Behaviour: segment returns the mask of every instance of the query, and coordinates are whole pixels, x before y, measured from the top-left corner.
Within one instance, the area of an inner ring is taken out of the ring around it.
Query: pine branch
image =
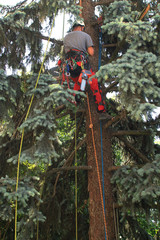
[[[157,134],[155,135],[160,137],[160,131],[157,131],[156,133]]]
[[[115,117],[114,117],[110,120],[104,125],[104,128],[107,128],[112,125],[112,124],[117,122],[121,120],[121,119],[125,119],[126,117],[126,111],[122,111],[120,114]]]
[[[125,43],[125,41],[126,37],[124,37],[124,39],[122,41],[118,43],[116,48],[111,57],[111,58],[108,63],[110,63],[115,60],[118,54],[118,53]]]
[[[71,115],[73,115],[73,112],[71,110],[67,110],[66,112],[60,114],[56,114],[56,119],[61,118],[70,114]],[[87,111],[84,109],[77,109],[77,113],[84,113]],[[63,107],[62,110],[63,112]],[[64,109],[65,109],[65,108],[64,107]],[[57,110],[56,111],[57,113]]]
[[[119,83],[115,81],[115,82],[112,83],[105,89],[104,94],[107,94],[105,93],[115,90],[113,91],[118,90],[118,88],[114,89],[116,88],[113,89],[113,87],[114,87]]]
[[[117,136],[119,139],[120,140],[126,145],[126,147],[133,151],[137,156],[143,160],[143,162],[148,163],[150,162],[148,158],[137,149],[124,138],[120,136]]]
[[[94,6],[103,5],[108,6],[109,4],[114,2],[116,0],[102,0],[97,2],[96,3],[95,1]]]
[[[71,143],[68,151],[67,152],[68,154],[66,155],[70,156],[71,153],[74,148],[75,144],[75,134],[74,137]],[[84,117],[84,114],[82,115],[76,130],[77,134],[76,132],[77,138],[81,129],[81,125],[83,121]]]
[[[16,137],[16,133],[18,132],[18,129],[25,118],[26,114],[26,111],[22,116],[18,123],[14,132],[11,137],[11,141],[12,140]]]
[[[21,2],[16,4],[16,5],[12,7],[13,6],[7,6],[9,5],[4,6],[6,5],[2,6],[1,10],[1,14],[4,14],[6,11],[6,15],[4,16],[6,16],[11,13],[15,12],[16,10],[21,8],[21,7],[26,5],[24,4],[26,4],[28,0],[25,0]],[[30,4],[34,2],[34,0],[32,0],[30,3]]]
[[[11,7],[11,11],[10,11],[6,14],[13,12],[18,9],[22,7],[22,6],[26,4],[24,3],[27,3],[27,0],[25,0],[19,3],[16,3],[18,4],[13,7]],[[31,1],[33,2],[34,0]]]
[[[121,168],[122,167],[124,166],[111,166],[113,167],[109,167],[108,170],[110,172],[115,171]]]
[[[57,115],[59,114],[59,110],[61,112],[62,111],[67,107],[64,105],[62,105],[57,107],[56,106],[55,110],[54,110]]]
[[[61,118],[70,114],[70,110],[66,111],[63,113],[56,115],[56,119]]]
[[[114,136],[119,137],[117,136],[132,135],[139,136],[146,135],[150,135],[151,133],[151,131],[149,130],[121,130],[123,131],[118,131],[112,132],[112,136]]]
[[[69,164],[70,166],[73,160],[73,158],[75,154],[75,149],[70,155],[64,164],[63,167],[67,167]],[[58,182],[59,176],[60,178],[60,173],[58,173],[58,174],[55,181],[53,193],[52,197],[54,198],[54,197],[56,193],[56,187]],[[78,150],[86,141],[86,136],[77,146],[76,150]],[[47,176],[48,174],[50,172],[47,172]]]
[[[137,237],[140,233],[141,239],[146,239],[146,240],[148,239],[153,240],[153,238],[140,226],[138,221],[131,216],[127,215],[125,217],[127,220],[131,229],[132,229],[134,235],[137,239]]]
[[[22,32],[20,31],[24,31],[26,33],[36,37],[40,39],[48,41],[49,37],[47,36],[42,35],[42,34],[37,31],[30,30],[29,28],[13,27],[11,28],[14,28],[16,30]],[[53,38],[50,38],[50,42],[54,43],[55,44],[63,45],[63,41],[57,40]],[[3,23],[2,25],[8,28],[9,30],[11,26]]]
[[[117,45],[117,43],[114,43],[110,44],[103,44],[102,47],[105,48],[112,47],[116,47]]]
[[[8,168],[7,164],[8,166],[7,160],[12,157],[17,155],[19,151],[20,141],[20,139],[15,139],[14,137],[14,139],[7,142],[6,142],[2,140],[2,143],[0,147],[0,160],[1,158],[0,165],[0,174],[1,176],[6,175],[6,169]],[[34,145],[32,140],[33,138],[33,133],[31,132],[24,136],[24,143],[25,149],[29,148]],[[8,169],[9,171],[11,170],[9,169]],[[4,138],[5,140],[5,137]],[[17,157],[18,159],[18,156]]]
[[[68,167],[64,167],[56,168],[52,168],[52,171],[51,169],[48,173],[47,171],[47,177],[49,173],[49,175],[52,175],[53,173],[65,171],[69,171],[72,170],[70,171],[79,170],[77,171],[82,170],[90,170],[93,168],[90,166],[72,166]]]
[[[152,118],[152,120],[147,122],[146,125],[148,126],[153,125],[151,126],[156,125],[160,125],[160,114],[153,120]]]
[[[72,164],[73,158],[75,154],[75,148],[68,157],[64,165],[67,166]],[[78,145],[77,144],[76,152],[86,141],[86,137],[84,137],[82,141],[81,139],[81,143],[80,141]]]

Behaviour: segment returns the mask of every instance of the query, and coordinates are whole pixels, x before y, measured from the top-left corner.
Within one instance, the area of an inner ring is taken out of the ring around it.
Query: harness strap
[[[84,55],[88,56],[89,55],[85,52],[77,49],[71,49],[66,53],[74,52],[78,52]]]

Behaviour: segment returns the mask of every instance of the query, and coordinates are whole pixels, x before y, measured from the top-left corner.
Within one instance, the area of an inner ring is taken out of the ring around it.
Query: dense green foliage
[[[159,106],[159,95],[160,59],[159,55],[160,51],[160,42],[159,31],[160,13],[157,5],[157,11],[153,13],[151,21],[149,17],[145,17],[146,21],[142,21],[138,19],[138,11],[132,11],[132,5],[125,1],[120,1],[112,4],[106,11],[104,23],[102,30],[106,32],[110,36],[116,36],[119,46],[122,42],[123,52],[123,56],[121,48],[117,54],[116,60],[111,58],[112,62],[103,66],[97,74],[98,77],[104,80],[111,78],[117,81],[119,92],[119,102],[120,104],[119,109],[125,108],[130,114],[134,118],[141,121],[142,117],[147,117],[152,111],[156,110],[156,106]]]
[[[50,33],[50,27],[55,15],[64,9],[72,15],[71,20],[74,21],[73,16],[79,16],[80,7],[74,5],[75,1],[41,0],[28,4],[26,0],[13,7],[0,5],[1,15],[0,24],[0,158],[0,238],[9,240],[14,238],[14,218],[15,200],[18,199],[18,239],[36,239],[37,223],[39,223],[39,239],[75,239],[75,217],[74,202],[75,180],[74,171],[55,172],[53,168],[67,167],[74,164],[75,128],[75,111],[73,91],[60,85],[54,69],[50,69],[49,59],[53,61],[60,55],[62,41],[51,38],[51,40],[42,72],[36,90],[35,85],[44,53],[45,36]],[[120,116],[117,122],[110,126],[112,132],[117,132],[123,130],[131,132],[126,135],[112,138],[114,164],[121,166],[113,175],[112,182],[114,186],[115,198],[119,206],[119,238],[124,239],[160,239],[160,223],[159,219],[160,205],[160,146],[154,142],[159,136],[158,129],[160,125],[159,116],[153,117],[153,113],[159,108],[160,96],[160,3],[150,0],[151,8],[148,14],[140,22],[139,15],[147,3],[143,1],[115,1],[108,6],[101,5],[100,11],[104,18],[102,27],[104,44],[117,44],[113,47],[102,48],[102,66],[97,73],[98,79],[102,83],[104,93],[114,92],[113,99],[106,99],[108,113],[114,116]],[[87,173],[83,171],[78,171],[78,205],[79,239],[88,240],[88,228],[89,224],[88,209]],[[85,129],[85,115],[77,113],[77,142],[80,146],[77,153],[78,165],[87,165],[86,144],[81,144],[86,136]],[[23,128],[25,133],[20,161],[20,175],[18,191],[15,191],[17,171],[17,164],[21,135]],[[24,121],[31,98],[34,93],[34,99],[28,119]],[[133,135],[131,131],[147,131],[146,135]],[[12,74],[8,75],[7,73],[9,66],[12,70]],[[81,105],[84,109],[85,97]],[[98,1],[91,1],[95,6]]]

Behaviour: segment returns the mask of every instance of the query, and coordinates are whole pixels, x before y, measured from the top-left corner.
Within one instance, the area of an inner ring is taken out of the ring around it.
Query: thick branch
[[[112,47],[116,47],[117,45],[117,43],[114,43],[110,44],[103,44],[102,47],[105,48]]]
[[[156,125],[160,124],[160,114],[153,120],[152,118],[152,120],[147,122],[146,125],[148,126],[152,125]]]
[[[109,172],[113,172],[120,169],[121,168],[128,166],[132,168],[137,167],[141,168],[145,165],[143,164],[137,164],[139,165],[135,164],[137,165],[125,165],[117,166],[113,166],[109,168],[108,169]]]
[[[155,135],[160,137],[160,131],[157,131],[156,133],[157,134]]]
[[[123,131],[118,131],[112,132],[112,136],[117,136],[132,135],[140,136],[143,135],[150,135],[151,133],[151,131],[147,130],[121,130]]]
[[[67,167],[70,163],[71,164],[72,161],[75,153],[75,149],[70,155],[64,164],[63,167]],[[60,173],[58,173],[55,181],[53,193],[52,197],[54,197],[56,193],[56,187],[58,182],[59,176],[60,178]],[[76,150],[78,150],[86,141],[86,136],[77,146]],[[48,174],[50,172],[47,172],[47,176]]]
[[[58,168],[54,168],[48,172],[47,171],[47,176],[49,174],[50,175],[54,174],[53,173],[65,171],[76,170],[90,170],[93,168],[90,166],[72,166],[68,167],[64,167]]]
[[[58,115],[56,115],[56,119],[61,118],[70,114],[70,110],[67,111]]]
[[[115,59],[117,56],[119,51],[123,46],[125,43],[125,41],[126,37],[119,43],[118,43],[116,48],[112,55],[110,61],[109,59],[109,63],[110,63],[115,60]]]
[[[102,0],[94,3],[95,6],[102,5],[108,6],[109,4],[114,2],[116,0]]]
[[[119,121],[120,119],[120,115],[116,115],[118,116],[114,117],[105,124],[104,128],[108,128],[110,126],[114,123]]]
[[[75,154],[75,149],[69,156],[66,161],[66,164],[64,164],[65,166],[69,164],[68,163],[72,162],[72,160]],[[78,150],[86,141],[86,137],[80,142],[79,143],[77,146],[76,150]]]
[[[62,111],[67,107],[64,105],[65,104],[61,105],[55,108],[55,112],[57,113],[58,111]]]
[[[124,145],[125,144],[127,148],[131,149],[137,156],[143,160],[143,162],[147,163],[150,162],[148,158],[144,155],[131,144],[124,138],[119,136],[117,136],[122,142],[123,140]]]
[[[37,37],[38,38],[42,39],[43,40],[47,40],[48,42],[49,37],[47,36],[45,36],[38,32],[32,31],[28,29],[21,29],[24,30],[26,32],[30,33]],[[63,45],[63,41],[57,40],[53,38],[50,38],[50,42],[55,43],[59,43],[57,44]]]
[[[115,171],[122,167],[123,166],[111,166],[113,167],[109,167],[108,170],[110,172]]]
[[[15,27],[15,29],[21,32],[22,31],[26,32],[26,33],[41,39],[43,40],[47,40],[48,42],[49,37],[47,36],[42,35],[42,34],[36,31],[31,30],[27,28]],[[63,41],[57,40],[53,38],[50,38],[50,42],[55,43],[57,43],[61,45],[63,44]],[[8,25],[3,23],[3,25],[7,27],[8,29],[12,28]]]
[[[110,92],[111,88],[113,90],[112,88],[116,86],[116,85],[119,83],[115,81],[115,82],[112,83],[105,89],[104,94],[107,94],[105,93]]]
[[[110,126],[114,123],[117,122],[122,119],[126,118],[126,112],[124,111],[122,111],[121,114],[120,114],[115,117],[114,117],[105,124],[104,128],[108,128]]]

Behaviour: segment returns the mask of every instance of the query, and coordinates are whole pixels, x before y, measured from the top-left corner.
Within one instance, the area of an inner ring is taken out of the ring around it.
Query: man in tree
[[[74,90],[80,90],[85,91],[85,89],[86,81],[90,86],[90,88],[93,93],[98,112],[102,113],[106,113],[104,102],[101,95],[101,90],[99,89],[98,82],[97,78],[92,78],[90,81],[89,77],[95,74],[92,70],[91,66],[90,65],[88,56],[93,56],[94,54],[93,42],[91,38],[88,34],[84,32],[85,28],[84,23],[82,22],[77,22],[73,25],[72,30],[73,31],[69,33],[65,36],[64,41],[64,48],[66,56],[67,64],[69,73],[70,73],[72,79],[75,83],[74,88]],[[106,114],[102,114],[104,118],[104,115],[106,119]],[[77,96],[76,97],[76,101],[78,101]]]

